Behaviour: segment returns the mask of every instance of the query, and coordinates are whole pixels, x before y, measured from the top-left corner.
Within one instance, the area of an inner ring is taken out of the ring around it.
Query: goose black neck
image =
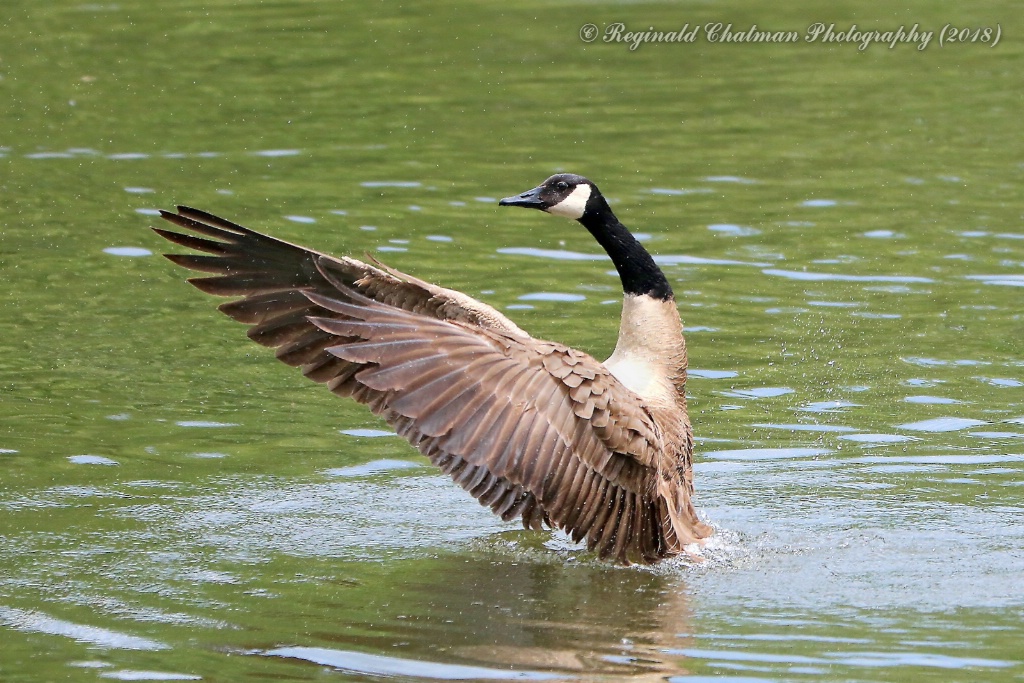
[[[673,291],[666,278],[649,253],[619,220],[601,198],[599,207],[590,206],[585,214],[579,220],[590,232],[611,258],[620,277],[624,293],[634,295],[645,295],[662,300],[667,300],[673,297]]]

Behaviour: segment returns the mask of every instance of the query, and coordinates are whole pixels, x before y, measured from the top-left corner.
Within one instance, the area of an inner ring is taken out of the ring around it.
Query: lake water
[[[13,0],[0,23],[0,473],[0,679],[5,681],[188,680],[666,680],[785,681],[1022,680],[1024,674],[1024,142],[1020,125],[1024,22],[1015,3],[792,4],[436,3],[35,2]],[[169,246],[149,231],[156,209],[187,203],[331,253],[365,254],[496,305],[532,333],[606,357],[615,341],[620,295],[610,263],[585,231],[567,221],[495,204],[563,169],[591,176],[666,269],[688,332],[699,509],[719,529],[702,562],[620,569],[597,561],[556,534],[524,532],[493,517],[358,405],[338,400],[255,346],[160,254]],[[802,32],[817,21],[872,29],[999,28],[1001,42],[857,47],[854,43],[674,43],[629,45],[580,40],[584,23],[669,31],[716,22]]]

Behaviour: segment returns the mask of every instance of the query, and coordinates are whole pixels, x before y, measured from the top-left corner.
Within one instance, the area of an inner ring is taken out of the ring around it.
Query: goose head
[[[539,209],[551,214],[568,217],[577,221],[586,228],[609,255],[619,273],[625,295],[645,295],[665,302],[673,298],[672,288],[652,257],[613,213],[607,202],[594,183],[582,176],[574,174],[558,174],[550,177],[537,187],[517,195],[499,200],[499,205]]]
[[[515,196],[504,198],[499,201],[499,205],[538,209],[554,215],[564,216],[576,220],[581,220],[588,214],[596,213],[607,206],[600,192],[592,182],[583,176],[572,174],[558,174],[550,177],[537,187]]]

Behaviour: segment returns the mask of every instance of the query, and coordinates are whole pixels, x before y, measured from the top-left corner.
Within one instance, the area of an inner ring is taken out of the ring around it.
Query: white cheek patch
[[[563,216],[576,220],[580,219],[584,214],[586,210],[586,206],[591,194],[591,186],[585,183],[576,186],[571,194],[570,194],[562,201],[546,209],[546,212],[556,215]]]

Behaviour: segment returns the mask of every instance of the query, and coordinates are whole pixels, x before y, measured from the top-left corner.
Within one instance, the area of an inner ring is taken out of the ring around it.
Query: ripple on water
[[[850,314],[853,316],[871,319],[901,319],[903,315],[899,314],[879,313],[861,311],[855,311]]]
[[[898,425],[898,428],[915,431],[938,432],[950,432],[978,426],[988,424],[987,421],[967,418],[949,417],[941,417],[926,420]]]
[[[681,255],[664,254],[654,256],[654,259],[657,264],[662,266],[683,265],[731,265],[755,267],[764,267],[768,265],[767,263],[743,261],[730,259],[722,259],[699,257],[687,255]]]
[[[808,301],[807,304],[813,306],[822,307],[845,308],[854,308],[862,305],[861,303],[853,302],[844,302],[822,301]]]
[[[691,368],[687,370],[687,377],[709,379],[720,379],[733,378],[737,377],[739,373],[736,371],[711,370]]]
[[[312,224],[316,222],[316,219],[312,217],[300,215],[285,215],[284,218],[290,221],[303,224]]]
[[[976,379],[992,386],[1003,388],[1012,388],[1024,386],[1024,383],[1018,380],[1010,378],[1000,378],[978,377]]]
[[[838,438],[845,440],[865,444],[880,444],[899,443],[920,440],[915,437],[903,435],[878,433],[860,433],[856,434],[842,435]]]
[[[837,412],[846,408],[861,407],[862,404],[857,404],[852,402],[841,400],[829,401],[815,402],[799,408],[799,410],[806,412],[822,413]]]
[[[397,436],[397,433],[393,431],[374,429],[364,428],[355,428],[351,429],[339,430],[339,433],[350,436],[366,438],[373,438]]]
[[[168,645],[151,639],[130,635],[99,627],[84,625],[58,619],[37,611],[0,606],[0,624],[22,632],[68,637],[78,642],[113,649],[142,650],[162,650],[169,649]]]
[[[66,152],[37,152],[23,155],[28,159],[48,159],[59,158],[64,159],[73,158],[73,154]]]
[[[903,283],[931,283],[935,281],[930,278],[913,276],[857,275],[826,273],[803,271],[796,271],[768,268],[761,271],[765,274],[803,281],[830,281],[853,282],[880,282]]]
[[[578,302],[586,300],[586,296],[577,294],[550,292],[537,292],[523,295],[518,297],[518,300],[527,301],[541,301],[564,302]]]
[[[772,315],[785,314],[796,315],[808,313],[809,309],[798,307],[772,307],[770,308],[766,308],[764,312]]]
[[[1001,275],[982,275],[964,276],[968,279],[980,281],[984,284],[989,285],[1011,286],[1018,287],[1024,287],[1024,275],[1016,275],[1005,274]]]
[[[959,359],[951,361],[924,357],[908,357],[900,359],[905,362],[924,367],[946,366],[950,365],[967,367],[972,366],[981,366],[990,365],[990,362],[970,359]]]
[[[270,149],[266,150],[262,150],[254,151],[253,154],[257,156],[274,158],[279,157],[295,156],[301,153],[299,149]]]
[[[735,183],[738,184],[757,184],[757,180],[737,176],[725,175],[720,176],[710,176],[703,178],[707,182]]]
[[[904,402],[915,404],[929,404],[944,405],[959,404],[962,402],[952,398],[924,395],[919,395],[917,396],[908,396],[903,399]]]
[[[108,466],[118,465],[118,462],[109,458],[102,456],[84,454],[86,455],[78,455],[68,456],[68,461],[75,464],[101,465]]]
[[[575,261],[603,261],[608,259],[607,255],[603,254],[589,254],[564,250],[552,250],[527,247],[513,247],[509,248],[501,248],[497,249],[497,253],[505,255],[517,255],[560,260]]]
[[[397,188],[417,188],[422,186],[422,183],[415,181],[365,181],[360,183],[361,186],[365,188],[382,188],[386,187]]]
[[[707,452],[703,454],[705,459],[744,461],[752,461],[807,458],[816,457],[832,453],[831,449],[807,448],[755,448],[751,449],[736,449]]]
[[[858,430],[856,428],[842,425],[828,425],[797,423],[792,424],[756,423],[751,426],[758,428],[766,428],[792,431],[811,432],[833,433],[840,432],[853,432]]]
[[[386,459],[382,459],[347,467],[329,469],[324,473],[330,476],[341,477],[358,477],[372,475],[404,469],[415,469],[424,467],[424,464],[406,460]]]
[[[302,660],[352,673],[370,676],[422,678],[441,680],[547,680],[564,678],[559,675],[524,670],[500,669],[434,662],[318,647],[293,646],[264,651],[258,654],[267,656]]]
[[[751,227],[732,224],[711,224],[707,228],[714,232],[724,235],[741,237],[744,236],[752,236],[761,234],[760,230]]]
[[[709,188],[683,189],[667,188],[653,188],[649,190],[650,194],[665,196],[682,196],[694,194],[704,194],[712,192]]]
[[[240,424],[234,423],[229,423],[212,421],[192,420],[185,420],[174,423],[178,426],[189,428],[219,428],[236,427]]]
[[[771,398],[788,394],[795,393],[793,389],[786,387],[763,387],[759,388],[734,390],[726,392],[722,392],[722,395],[731,397],[756,399],[763,398]]]
[[[152,255],[151,251],[147,249],[138,247],[109,247],[103,249],[103,252],[112,255],[126,257],[142,257]]]
[[[122,670],[100,673],[101,678],[126,681],[189,681],[202,680],[202,676],[190,674],[143,670],[130,670],[126,669]]]
[[[1012,462],[1024,462],[1024,454],[953,454],[949,455],[890,455],[866,456],[851,458],[847,462],[871,464],[894,463],[902,463],[920,465],[977,465],[1006,464]]]
[[[755,652],[749,649],[741,650],[684,648],[664,650],[665,652],[692,658],[728,662],[747,662],[767,664],[800,665],[819,665],[802,669],[804,673],[826,674],[837,666],[861,667],[875,670],[881,667],[909,667],[947,669],[1005,668],[1015,666],[1017,662],[970,657],[962,657],[922,652],[875,652],[865,651],[843,652],[822,652],[815,656]],[[757,671],[772,671],[772,668],[758,668]],[[787,666],[787,672],[792,673],[795,667]],[[692,681],[691,677],[679,681]]]

